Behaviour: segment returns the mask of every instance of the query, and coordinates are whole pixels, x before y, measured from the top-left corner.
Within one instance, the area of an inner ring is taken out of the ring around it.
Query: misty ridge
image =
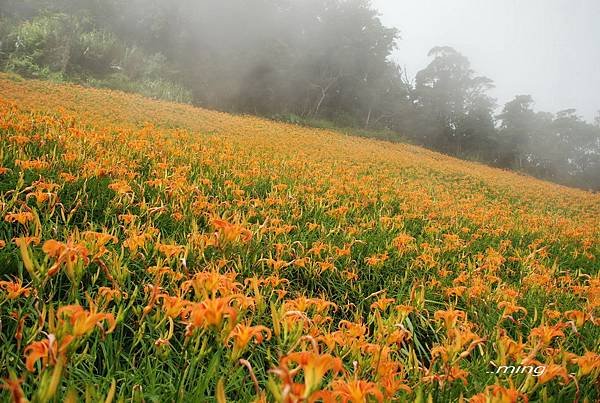
[[[390,58],[401,38],[399,28],[385,27],[370,2],[361,0],[256,0],[206,1],[114,0],[0,0],[0,68],[26,77],[58,80],[141,93],[145,95],[229,112],[254,114],[288,122],[328,128],[342,127],[360,135],[417,144],[448,154],[530,174],[536,177],[584,189],[600,190],[600,113],[593,123],[583,120],[573,108],[554,113],[534,111],[535,100],[528,94],[516,94],[512,101],[500,106],[489,94],[494,85],[493,79],[480,75],[471,68],[467,55],[443,44],[429,51],[430,62],[412,78]]]

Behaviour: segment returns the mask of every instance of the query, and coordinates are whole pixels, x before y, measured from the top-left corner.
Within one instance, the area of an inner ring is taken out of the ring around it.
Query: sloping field
[[[0,74],[0,376],[5,378],[2,400],[24,396],[31,400],[140,401],[429,401],[509,402],[514,401],[593,401],[600,398],[600,196],[463,161],[412,146],[380,142],[244,116],[236,116],[114,92],[19,79]]]

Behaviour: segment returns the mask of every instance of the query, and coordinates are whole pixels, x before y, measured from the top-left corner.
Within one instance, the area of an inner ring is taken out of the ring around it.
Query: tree
[[[423,124],[428,126],[425,142],[429,145],[441,150],[459,155],[463,154],[465,149],[470,148],[469,143],[474,141],[480,143],[485,142],[479,136],[486,136],[493,125],[492,113],[495,101],[486,94],[493,86],[493,82],[489,78],[475,75],[467,58],[451,47],[435,47],[428,54],[433,60],[427,67],[417,73],[413,98],[421,113]]]
[[[584,121],[577,114],[575,109],[567,109],[557,113],[556,118],[553,123],[551,132],[555,138],[554,144],[555,150],[553,154],[555,164],[559,168],[560,176],[558,179],[566,183],[579,181],[576,178],[584,174],[599,162],[600,152],[600,135],[598,129]]]
[[[504,167],[521,169],[526,158],[527,152],[529,148],[536,123],[536,115],[532,108],[534,101],[530,95],[518,95],[513,100],[506,103],[501,113],[497,117],[500,121],[499,137],[498,164]]]

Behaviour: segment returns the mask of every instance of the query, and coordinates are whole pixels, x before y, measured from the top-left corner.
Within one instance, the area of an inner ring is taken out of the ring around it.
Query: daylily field
[[[244,116],[237,116],[115,92],[33,81],[0,74],[0,354],[1,401],[135,402],[204,401],[359,402],[370,401],[559,402],[600,400],[600,195],[568,188],[452,158],[414,146],[382,142]],[[519,365],[523,371],[506,370]]]

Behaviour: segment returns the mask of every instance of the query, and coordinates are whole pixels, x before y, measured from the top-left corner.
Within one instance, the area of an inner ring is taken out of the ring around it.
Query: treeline
[[[157,0],[0,0],[0,66],[28,77],[51,78],[138,92],[151,96],[234,112],[256,114],[295,122],[328,121],[342,126],[385,131],[398,140],[408,140],[448,154],[481,161],[496,166],[519,170],[556,182],[584,188],[600,189],[600,119],[593,124],[583,121],[572,108],[555,114],[534,111],[532,97],[521,94],[503,107],[498,115],[496,101],[488,95],[493,81],[478,75],[471,69],[468,59],[452,48],[438,47],[430,51],[431,63],[411,79],[389,58],[400,37],[398,30],[382,25],[375,10],[365,0],[181,0],[174,2]]]

